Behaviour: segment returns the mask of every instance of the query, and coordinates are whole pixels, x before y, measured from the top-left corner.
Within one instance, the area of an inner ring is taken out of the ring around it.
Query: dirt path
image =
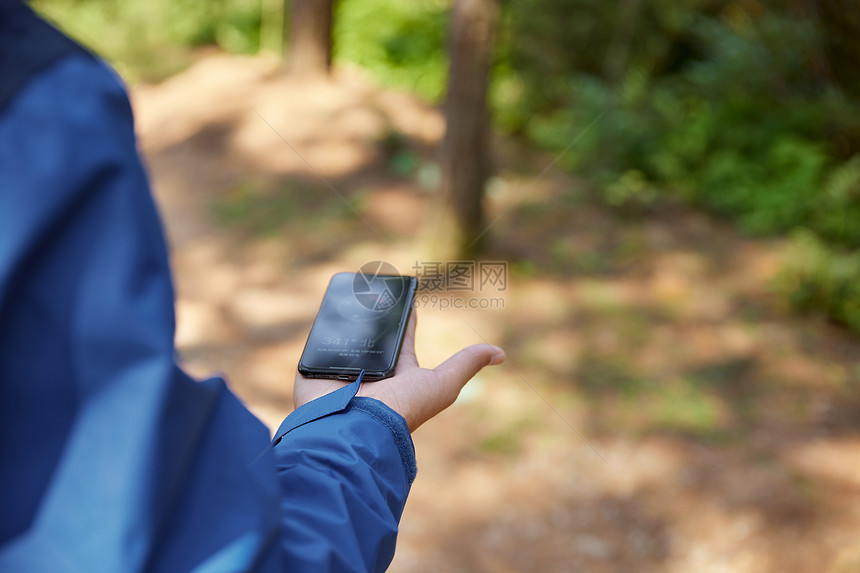
[[[477,378],[454,407],[415,433],[420,473],[407,506],[393,571],[507,571],[828,572],[860,570],[860,343],[820,320],[792,317],[767,290],[782,256],[780,244],[741,239],[720,223],[676,207],[645,216],[619,215],[594,206],[575,182],[557,172],[533,182],[541,168],[506,152],[488,200],[491,214],[507,213],[495,225],[489,259],[510,261],[509,287],[503,294],[504,308],[489,311],[422,309],[417,350],[424,364],[434,365],[461,346],[485,339],[507,347],[511,363]],[[140,139],[171,240],[179,299],[177,342],[187,368],[198,375],[224,371],[238,395],[271,427],[290,411],[292,374],[328,276],[379,258],[405,271],[424,259],[414,234],[427,210],[433,178],[432,147],[444,128],[439,113],[404,94],[378,89],[356,72],[341,71],[333,83],[299,84],[279,75],[263,60],[217,56],[158,86],[142,86],[133,93]]]

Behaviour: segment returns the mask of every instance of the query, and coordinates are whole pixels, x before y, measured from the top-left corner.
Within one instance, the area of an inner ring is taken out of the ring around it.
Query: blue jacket
[[[378,401],[355,397],[355,383],[299,408],[284,421],[272,442],[265,427],[243,406],[220,379],[193,381],[174,362],[174,297],[164,236],[136,147],[131,108],[122,85],[106,66],[77,48],[53,60],[33,65],[27,35],[34,28],[46,37],[57,34],[18,2],[0,0],[0,94],[11,93],[0,105],[0,572],[270,571],[374,571],[386,569],[393,555],[398,523],[415,471],[414,450],[404,419]],[[11,86],[12,77],[27,79]]]

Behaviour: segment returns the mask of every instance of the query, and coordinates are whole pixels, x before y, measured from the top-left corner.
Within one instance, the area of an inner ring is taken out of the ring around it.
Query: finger
[[[402,345],[400,356],[398,363],[398,369],[401,365],[404,367],[418,367],[418,362],[415,350],[415,336],[417,325],[417,310],[413,308],[409,317]]]
[[[455,354],[434,369],[445,392],[455,398],[464,385],[482,369],[486,366],[500,364],[505,360],[505,353],[501,348],[488,344],[478,344],[466,348]]]

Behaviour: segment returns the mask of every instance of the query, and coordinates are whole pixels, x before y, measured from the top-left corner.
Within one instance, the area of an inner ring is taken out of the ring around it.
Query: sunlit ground
[[[674,205],[645,213],[617,213],[595,206],[578,182],[555,171],[534,180],[552,158],[528,154],[510,142],[499,141],[498,178],[491,184],[488,205],[493,227],[487,259],[510,262],[504,309],[488,310],[419,309],[418,355],[424,365],[433,366],[461,347],[484,339],[508,349],[509,364],[482,372],[454,407],[415,433],[420,472],[407,505],[393,571],[634,571],[831,572],[860,570],[860,342],[820,319],[793,317],[769,291],[783,251],[782,243],[741,239],[728,226]],[[433,147],[444,131],[439,112],[402,93],[377,89],[357,71],[341,69],[332,83],[299,84],[276,73],[267,60],[213,56],[161,85],[137,87],[133,95],[140,138],[171,241],[178,294],[178,346],[186,367],[197,375],[224,372],[235,392],[272,428],[291,410],[291,379],[329,275],[380,258],[406,272],[428,257],[421,241],[436,176]]]

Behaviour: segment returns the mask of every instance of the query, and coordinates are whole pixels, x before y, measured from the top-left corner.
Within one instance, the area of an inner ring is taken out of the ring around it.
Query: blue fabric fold
[[[282,424],[278,443],[273,448],[267,430],[217,377],[197,383],[174,364],[174,298],[165,239],[142,164],[136,150],[131,108],[123,87],[109,69],[90,56],[73,54],[37,71],[10,98],[0,113],[0,504],[0,571],[267,571],[382,571],[392,559],[398,524],[414,473],[410,462],[408,428],[386,406],[355,398],[356,383],[300,408]],[[8,9],[12,0],[0,0],[0,8]],[[11,57],[3,65],[27,62]]]
[[[348,410],[363,412],[378,421],[391,431],[405,468],[410,486],[417,475],[417,466],[414,445],[405,419],[395,411],[380,401],[365,397],[356,397],[349,403]]]
[[[287,433],[300,426],[316,420],[322,417],[345,410],[360,388],[361,376],[356,381],[305,404],[289,415],[281,424],[275,433],[272,443],[276,445],[283,437]]]

